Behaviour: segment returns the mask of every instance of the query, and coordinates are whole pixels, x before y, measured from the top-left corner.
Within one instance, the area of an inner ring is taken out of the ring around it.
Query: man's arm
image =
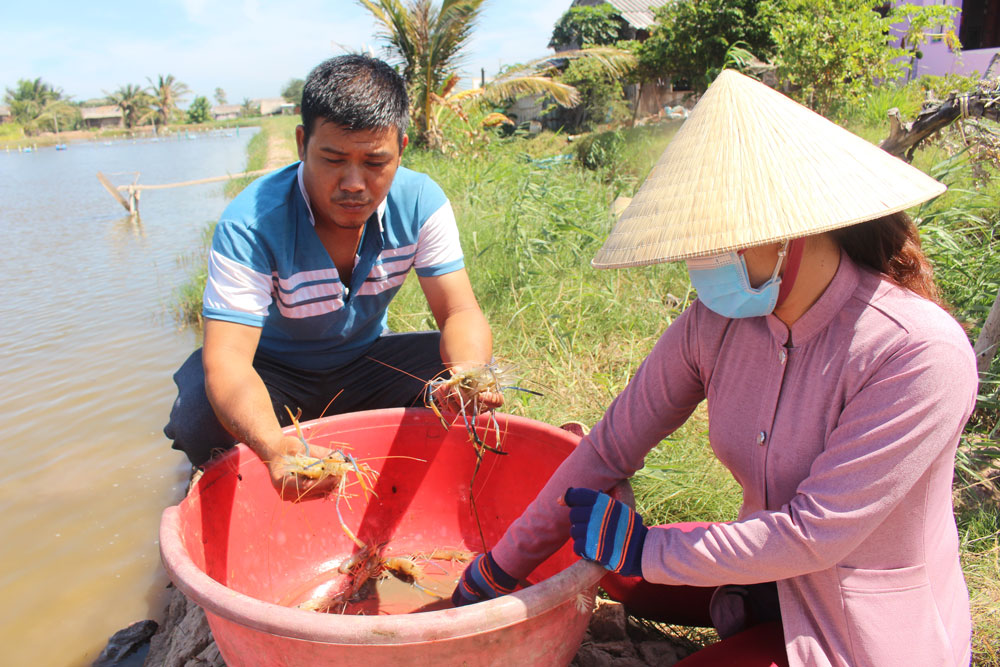
[[[489,364],[492,360],[493,352],[491,329],[477,302],[465,269],[462,269],[437,276],[417,277],[441,333],[440,351],[443,363],[453,372],[464,367]],[[498,392],[480,396],[485,408],[499,407],[503,402],[502,394]]]
[[[441,334],[441,360],[449,367],[488,364],[492,358],[492,335],[490,327],[477,302],[465,268],[438,276],[418,277],[421,286]]]
[[[302,453],[306,449],[297,436],[284,434],[274,413],[269,394],[263,381],[252,365],[260,335],[260,328],[225,321],[206,319],[205,324],[203,352],[206,391],[209,401],[221,423],[232,435],[252,449],[268,466],[273,485],[288,499],[297,499],[307,495],[324,493],[332,480],[325,484],[304,480],[285,474],[282,455]],[[327,450],[316,447],[312,454],[320,457],[328,454]]]

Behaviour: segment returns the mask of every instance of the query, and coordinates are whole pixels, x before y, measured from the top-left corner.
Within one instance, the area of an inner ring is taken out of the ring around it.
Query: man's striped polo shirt
[[[229,204],[216,227],[209,258],[203,312],[205,318],[239,323],[263,328],[257,353],[302,369],[326,370],[339,367],[359,357],[387,328],[387,308],[412,266],[419,276],[437,276],[465,268],[454,213],[444,193],[428,176],[399,167],[386,198],[366,224],[349,287],[343,284],[333,262],[314,229],[314,221],[301,176],[301,163],[296,163],[254,181]]]

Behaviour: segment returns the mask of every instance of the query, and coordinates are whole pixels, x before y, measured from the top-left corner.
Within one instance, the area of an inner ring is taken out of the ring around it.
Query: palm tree
[[[121,110],[126,127],[130,129],[148,119],[154,113],[150,107],[153,101],[151,97],[142,86],[127,84],[112,93],[105,92],[110,102]]]
[[[41,130],[40,123],[47,120],[57,124],[56,115],[71,122],[74,115],[78,113],[67,98],[63,98],[62,91],[46,83],[40,77],[33,80],[20,79],[14,89],[7,88],[3,99],[10,107],[13,120],[21,125],[29,134]]]
[[[190,89],[183,83],[176,80],[174,75],[159,75],[156,82],[147,76],[150,85],[148,91],[151,98],[151,105],[155,111],[161,126],[166,126],[178,108],[178,103],[190,93]],[[217,94],[222,89],[218,88]]]
[[[436,149],[441,143],[440,116],[443,109],[448,109],[465,119],[462,105],[468,103],[497,103],[530,94],[547,94],[560,106],[575,106],[580,96],[573,87],[551,78],[558,73],[557,59],[595,58],[610,74],[620,76],[635,67],[635,58],[627,52],[613,47],[601,47],[559,53],[557,57],[543,57],[509,70],[481,88],[454,93],[458,78],[457,71],[461,62],[460,51],[467,43],[484,0],[443,0],[440,8],[433,7],[430,0],[411,0],[404,6],[400,0],[358,0],[382,25],[381,37],[387,42],[389,52],[401,67],[410,89],[417,139]]]
[[[64,130],[71,127],[76,120],[80,117],[80,112],[78,108],[65,99],[59,99],[55,100],[50,100],[42,107],[41,112],[35,120],[35,126],[40,129],[43,121],[51,121],[56,135],[60,133],[60,121]]]
[[[401,0],[359,0],[360,4],[370,11],[382,27],[381,37],[387,42],[389,52],[396,57],[410,89],[417,140],[436,147],[440,139],[433,115],[434,95],[439,95],[449,78],[456,73],[461,63],[461,52],[468,41],[485,0],[442,0],[440,7],[433,6],[432,0],[409,0],[405,6]]]
[[[244,118],[258,116],[260,115],[260,108],[259,104],[255,104],[250,98],[244,98],[239,112],[240,116]]]

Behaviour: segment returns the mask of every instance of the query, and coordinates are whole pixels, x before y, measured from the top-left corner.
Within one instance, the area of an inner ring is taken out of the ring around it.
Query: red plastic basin
[[[271,486],[265,465],[242,444],[211,465],[181,504],[164,510],[160,529],[160,549],[165,568],[177,587],[204,609],[219,650],[228,665],[435,665],[566,665],[574,657],[592,611],[596,587],[605,570],[575,557],[568,543],[527,578],[530,586],[500,598],[470,606],[402,614],[363,616],[320,613],[283,605],[291,591],[328,571],[357,549],[340,526],[334,501],[324,499],[295,502],[281,501]],[[340,415],[302,424],[309,443],[342,448],[380,472],[370,502],[358,495],[339,505],[346,524],[365,543],[388,543],[387,551],[400,554],[446,547],[482,551],[481,537],[468,501],[476,454],[461,421],[446,432],[436,415],[425,409],[390,409]],[[473,487],[480,526],[489,549],[535,496],[557,466],[574,449],[579,437],[541,422],[498,413],[503,457],[486,451]],[[486,418],[479,418],[481,434]]]

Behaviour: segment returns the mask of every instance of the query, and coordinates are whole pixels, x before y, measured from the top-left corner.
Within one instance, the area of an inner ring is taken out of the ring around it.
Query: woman
[[[499,542],[465,571],[453,598],[459,605],[507,593],[571,533],[576,552],[614,571],[604,586],[634,610],[669,620],[673,611],[689,617],[710,616],[724,640],[692,655],[681,664],[865,665],[962,665],[970,663],[970,615],[950,497],[954,452],[974,404],[977,379],[973,354],[963,330],[940,306],[914,224],[900,211],[940,194],[944,186],[752,79],[726,70],[706,92],[594,259],[599,269],[685,259],[699,298],[669,326],[623,393]],[[601,493],[641,468],[646,453],[685,421],[706,398],[712,449],[743,487],[743,504],[737,521],[647,528],[631,509]]]

